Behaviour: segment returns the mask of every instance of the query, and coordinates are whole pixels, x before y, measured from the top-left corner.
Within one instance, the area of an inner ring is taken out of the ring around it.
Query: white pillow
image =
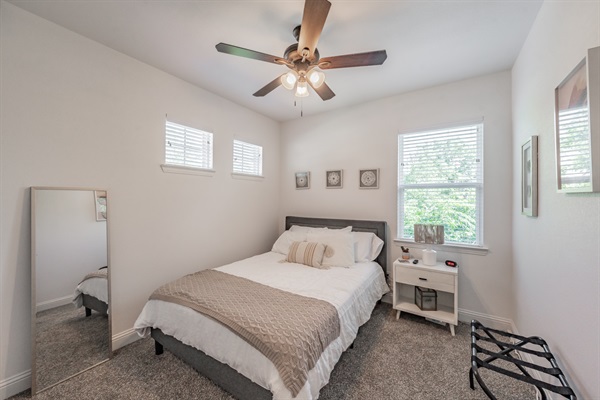
[[[357,262],[364,262],[375,261],[381,252],[385,242],[382,240],[372,232],[352,232],[354,240],[355,260]]]
[[[327,245],[323,259],[322,265],[328,267],[348,267],[354,264],[354,240],[351,232],[333,233],[329,231],[324,233],[320,232],[309,232],[307,235],[307,241],[312,242],[319,242]]]
[[[327,232],[336,233],[351,232],[352,230],[352,226],[348,226],[343,228],[337,229],[338,228],[330,229],[326,227],[310,227],[304,226],[292,225],[289,230],[293,232],[303,232],[307,233],[312,232]]]
[[[373,235],[372,243],[371,248],[371,254],[369,260],[370,261],[375,261],[381,252],[383,248],[385,243],[382,239],[375,235]]]
[[[292,225],[289,230],[291,232],[301,232],[308,233],[311,229],[315,229],[316,228],[311,228],[307,226],[293,225]],[[326,228],[321,228],[324,229]]]
[[[375,235],[371,232],[351,232],[354,240],[354,244],[355,262],[366,262],[371,261],[372,248],[373,238]]]
[[[283,232],[274,244],[271,251],[287,255],[288,255],[290,246],[293,242],[297,241],[301,242],[306,240],[307,234],[304,232],[293,232],[289,230]]]

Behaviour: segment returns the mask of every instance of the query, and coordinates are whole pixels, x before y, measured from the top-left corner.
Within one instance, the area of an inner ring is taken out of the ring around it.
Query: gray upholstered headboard
[[[353,231],[364,232],[372,232],[384,241],[384,246],[381,252],[375,261],[381,266],[386,276],[387,276],[387,242],[386,238],[387,224],[385,221],[375,221],[359,220],[339,219],[317,218],[304,217],[288,216],[286,218],[285,230],[287,230],[293,225],[317,227],[342,228],[348,226],[352,226]]]

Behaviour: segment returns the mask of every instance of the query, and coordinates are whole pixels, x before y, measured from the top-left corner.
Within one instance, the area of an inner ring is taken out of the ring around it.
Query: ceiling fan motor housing
[[[293,63],[303,59],[301,52],[298,52],[298,42],[287,47],[283,54],[283,58]],[[315,49],[313,57],[307,60],[315,64],[319,62],[320,56],[318,50],[319,49]]]

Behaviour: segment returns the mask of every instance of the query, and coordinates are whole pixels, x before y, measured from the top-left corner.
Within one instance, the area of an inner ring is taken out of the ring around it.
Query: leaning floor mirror
[[[31,277],[32,299],[32,394],[34,395],[109,359],[112,355],[110,305],[110,272],[108,247],[109,241],[107,225],[107,190],[71,188],[33,187],[31,191],[31,250],[32,266]]]

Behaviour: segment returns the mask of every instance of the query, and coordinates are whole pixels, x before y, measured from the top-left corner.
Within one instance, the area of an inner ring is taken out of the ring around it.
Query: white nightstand
[[[448,267],[442,263],[438,263],[434,266],[424,266],[420,259],[418,264],[413,264],[411,258],[407,264],[396,260],[393,265],[393,308],[397,310],[396,319],[399,319],[401,312],[408,312],[413,314],[430,318],[449,324],[451,335],[455,335],[455,327],[458,323],[458,268]],[[428,311],[422,310],[414,303],[414,295],[407,297],[401,293],[403,286],[408,286],[414,294],[414,286],[418,286],[452,294],[453,298],[453,307],[442,305],[438,302],[437,311]]]

